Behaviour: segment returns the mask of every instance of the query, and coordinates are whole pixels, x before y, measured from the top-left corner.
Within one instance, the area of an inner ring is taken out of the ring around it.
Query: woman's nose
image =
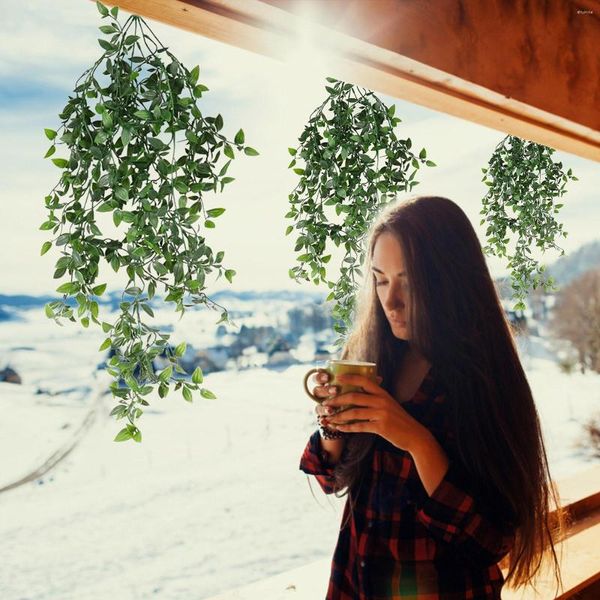
[[[396,309],[401,309],[405,307],[404,299],[398,287],[389,287],[387,296],[384,300],[384,304],[386,308],[390,311]]]

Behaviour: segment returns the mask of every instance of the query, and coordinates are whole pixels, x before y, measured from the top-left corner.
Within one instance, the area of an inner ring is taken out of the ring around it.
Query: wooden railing
[[[571,524],[566,537],[558,546],[557,551],[562,567],[563,591],[555,595],[555,583],[550,572],[542,572],[535,582],[537,591],[530,587],[516,591],[505,588],[502,593],[503,600],[549,600],[553,599],[600,600],[600,465],[558,482],[558,489],[561,503],[569,512]],[[292,570],[273,576],[215,596],[208,600],[323,600],[325,596],[330,572],[331,558],[319,560]]]
[[[515,592],[505,587],[502,594],[503,600],[545,600],[554,599],[600,600],[600,465],[557,483],[562,506],[568,511],[571,524],[565,538],[556,548],[558,557],[561,562],[561,572],[564,590],[555,595],[556,584],[552,575],[547,569],[540,574],[535,583],[536,591],[532,586]],[[504,572],[506,575],[506,566],[501,563]]]

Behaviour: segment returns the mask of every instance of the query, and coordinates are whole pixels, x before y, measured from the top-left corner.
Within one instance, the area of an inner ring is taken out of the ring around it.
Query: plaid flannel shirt
[[[514,539],[514,527],[498,519],[495,507],[485,506],[471,495],[467,479],[453,452],[452,434],[449,429],[446,397],[436,383],[432,368],[412,399],[402,404],[403,408],[431,431],[449,456],[450,464],[448,471],[431,496],[424,490],[411,455],[378,435],[370,459],[371,467],[365,475],[355,500],[354,516],[340,532],[332,561],[330,579],[325,600],[428,600],[499,599],[504,579],[498,563],[511,549]],[[326,495],[334,492],[333,466],[328,463],[328,453],[321,447],[319,430],[311,435],[300,461],[300,470],[315,477]],[[345,522],[350,510],[347,498],[341,522]]]

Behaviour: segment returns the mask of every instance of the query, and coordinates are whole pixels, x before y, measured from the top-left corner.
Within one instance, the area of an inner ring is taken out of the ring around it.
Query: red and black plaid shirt
[[[514,528],[507,523],[499,523],[493,506],[485,506],[471,495],[467,479],[453,452],[453,437],[449,429],[446,396],[437,384],[431,369],[413,398],[402,404],[403,408],[431,431],[449,456],[450,464],[448,472],[430,497],[422,484],[411,455],[378,436],[370,457],[370,465],[355,499],[354,517],[340,531],[332,562],[330,579],[326,600],[430,600],[499,599],[504,579],[498,563],[511,549],[514,539]],[[334,492],[333,466],[329,465],[327,452],[322,448],[318,429],[311,436],[301,458],[299,470],[315,476],[326,495]],[[343,524],[349,515],[349,502],[347,498],[342,517]]]

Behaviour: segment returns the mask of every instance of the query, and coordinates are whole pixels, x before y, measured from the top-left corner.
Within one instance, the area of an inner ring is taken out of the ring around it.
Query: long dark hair
[[[356,319],[342,351],[342,358],[376,362],[383,386],[389,393],[408,344],[430,362],[448,399],[457,457],[468,474],[474,496],[501,508],[496,514],[516,527],[515,544],[508,557],[507,585],[518,586],[531,582],[544,560],[551,559],[558,584],[562,581],[554,544],[564,533],[565,517],[551,481],[540,423],[530,388],[519,358],[513,334],[506,318],[476,234],[465,213],[451,200],[441,197],[420,196],[389,204],[374,222],[369,235],[363,267],[364,283],[357,299]],[[410,292],[408,321],[410,333],[409,343],[394,337],[376,294],[371,268],[371,259],[376,240],[384,231],[395,235],[403,251]],[[369,433],[350,433],[343,454],[334,471],[336,493],[346,488],[352,509],[376,436]],[[551,517],[552,502],[557,509]]]

